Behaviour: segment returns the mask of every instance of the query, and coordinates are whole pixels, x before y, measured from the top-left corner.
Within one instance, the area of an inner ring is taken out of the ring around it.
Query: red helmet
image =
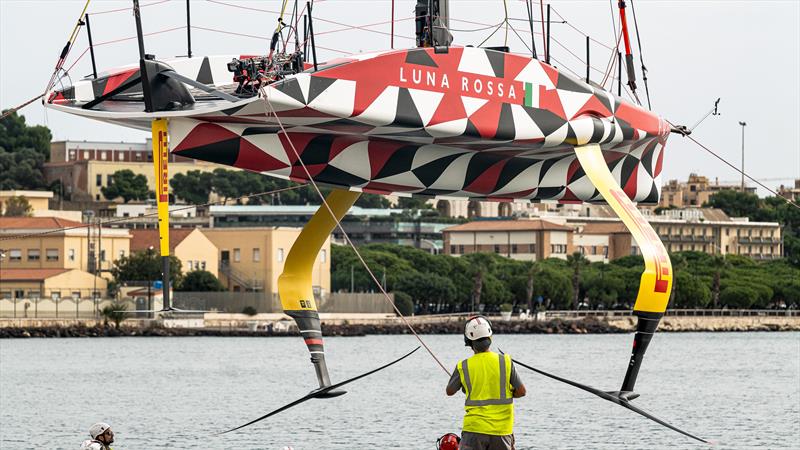
[[[437,450],[458,450],[459,448],[460,439],[459,436],[453,433],[449,433],[444,435],[437,440]]]

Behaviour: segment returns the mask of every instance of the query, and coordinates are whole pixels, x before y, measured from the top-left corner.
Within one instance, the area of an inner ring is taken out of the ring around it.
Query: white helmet
[[[89,434],[92,439],[95,439],[109,429],[110,429],[110,425],[106,423],[102,422],[98,422],[91,426],[89,430]]]
[[[490,322],[484,316],[476,316],[469,319],[466,324],[464,333],[466,344],[469,345],[469,341],[474,341],[483,338],[487,338],[492,336],[492,330]]]

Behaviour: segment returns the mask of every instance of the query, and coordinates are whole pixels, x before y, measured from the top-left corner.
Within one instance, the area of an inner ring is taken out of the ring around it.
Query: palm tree
[[[575,252],[572,254],[567,256],[567,263],[573,270],[573,303],[576,310],[578,309],[579,305],[580,272],[582,266],[588,263],[588,261],[581,252]]]
[[[469,256],[469,261],[472,268],[474,281],[472,295],[472,312],[474,312],[476,306],[480,305],[483,288],[484,280],[491,267],[494,265],[493,255],[486,253],[477,253]]]
[[[539,269],[535,262],[531,262],[529,266],[527,277],[526,294],[527,309],[532,312],[534,311],[533,304],[534,283],[534,279]]]
[[[724,255],[715,255],[712,260],[711,265],[714,270],[712,290],[712,304],[714,309],[718,309],[718,304],[720,292],[720,288],[721,272],[730,266],[730,264],[727,260]]]

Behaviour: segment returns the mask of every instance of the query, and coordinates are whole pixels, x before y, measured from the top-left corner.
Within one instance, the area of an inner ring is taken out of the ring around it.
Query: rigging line
[[[548,59],[550,55],[550,50],[547,46],[547,42],[545,30],[545,17],[544,13],[543,0],[540,0],[540,20],[542,29],[543,53],[543,58]]]
[[[612,27],[614,34],[614,36],[617,36],[616,21],[616,17],[614,8],[613,4],[613,0],[609,0],[609,3],[612,20]],[[617,49],[618,47],[618,42],[616,47]]]
[[[621,42],[622,34],[621,31],[618,35],[616,43],[617,46],[615,50],[611,52],[611,55],[607,67],[606,72],[601,83],[600,83],[605,89],[605,84],[609,77],[612,76],[614,69],[618,63],[617,58],[618,60],[618,50],[620,42]]]
[[[77,37],[79,29],[84,24],[83,19],[87,10],[91,0],[87,0],[82,11],[64,48],[63,48],[50,79],[43,93],[47,93],[55,83],[56,78],[72,48]]]
[[[512,25],[508,24],[513,32],[517,36],[528,51],[532,53],[533,51],[527,43]]]
[[[603,42],[593,38],[571,23],[564,17],[553,7],[550,9],[563,21],[560,23],[566,24],[577,32],[585,37],[589,37],[590,40],[603,47],[609,50],[613,50],[614,49]],[[552,23],[558,23],[557,21]]]
[[[29,100],[18,106],[9,109],[4,112],[0,118],[0,120],[4,119],[8,116],[23,108],[37,100],[41,98],[46,94],[43,93]]]
[[[115,9],[98,11],[88,13],[93,16],[105,14],[132,10],[132,7],[128,7],[126,8],[119,8]],[[140,5],[140,8],[157,5],[171,1],[172,0],[160,0],[156,1],[146,4]]]
[[[192,25],[192,29],[199,29],[205,31],[213,32],[232,35],[257,39],[262,40],[269,40],[271,39],[266,37],[234,32],[227,31]],[[316,44],[316,48],[341,53],[345,55],[349,55],[353,53],[351,52],[321,46]]]
[[[698,141],[690,135],[683,135],[715,157],[730,167],[775,196],[780,198],[796,208],[800,209],[800,205],[789,199],[780,195],[775,191],[765,185],[722,157],[718,154]],[[675,125],[668,120],[667,121],[674,129]]]
[[[508,47],[508,32],[509,26],[508,13],[507,0],[503,0],[504,12],[505,17],[504,21],[506,26],[505,31],[505,33],[504,46]]]
[[[323,205],[336,223],[346,242],[351,247],[358,259],[382,294],[384,298],[392,307],[415,337],[447,375],[451,375],[447,369],[419,335],[403,314],[391,300],[388,295],[382,284],[377,278],[364,259],[360,252],[354,244],[336,216],[321,191],[295,146],[273,106],[266,92],[264,87],[261,87],[262,98],[268,105],[272,114],[275,118],[295,156],[300,163],[310,183],[314,188],[321,200]]]
[[[477,47],[481,47],[487,41],[501,28],[504,23],[505,22],[501,22],[488,37],[484,39],[481,43],[477,45]]]
[[[107,224],[124,222],[134,220],[143,217],[154,217],[158,215],[158,211],[133,217],[125,217],[107,220],[96,223],[83,224],[69,227],[64,227],[36,233],[31,233],[9,236],[0,236],[0,241],[35,237],[52,234],[75,229],[90,227],[95,225],[102,226]],[[178,208],[171,209],[170,212],[175,212],[200,207],[212,206],[229,201],[236,201],[284,192],[308,186],[305,184],[297,184],[297,185],[279,189],[227,199],[220,201],[209,202],[202,204],[193,204]]]
[[[652,110],[650,97],[649,93],[647,73],[647,69],[644,63],[643,59],[643,55],[637,18],[634,1],[631,0],[631,6],[633,14],[635,28],[638,47],[640,58],[642,74],[642,78],[644,83],[648,105],[648,109]]]

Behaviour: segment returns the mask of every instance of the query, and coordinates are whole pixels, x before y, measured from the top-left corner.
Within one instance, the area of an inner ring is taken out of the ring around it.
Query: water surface
[[[91,424],[101,419],[111,423],[117,435],[116,449],[188,448],[282,449],[349,449],[378,448],[432,449],[437,438],[446,432],[460,432],[463,396],[445,397],[446,375],[423,350],[395,366],[349,386],[347,395],[331,400],[314,400],[239,432],[217,437],[212,434],[248,421],[306,394],[317,383],[301,338],[133,337],[125,338],[0,340],[0,449],[76,449]],[[637,405],[688,431],[719,442],[718,448],[800,448],[800,333],[662,333],[653,340],[639,376]],[[654,448],[707,448],[607,401],[519,368],[529,394],[516,402],[517,449]],[[622,381],[633,335],[499,335],[494,342],[522,362],[605,389],[617,390]],[[417,345],[413,336],[369,336],[325,339],[332,379],[343,380],[395,358]],[[460,336],[423,336],[425,340],[451,371],[458,360],[468,355]]]

